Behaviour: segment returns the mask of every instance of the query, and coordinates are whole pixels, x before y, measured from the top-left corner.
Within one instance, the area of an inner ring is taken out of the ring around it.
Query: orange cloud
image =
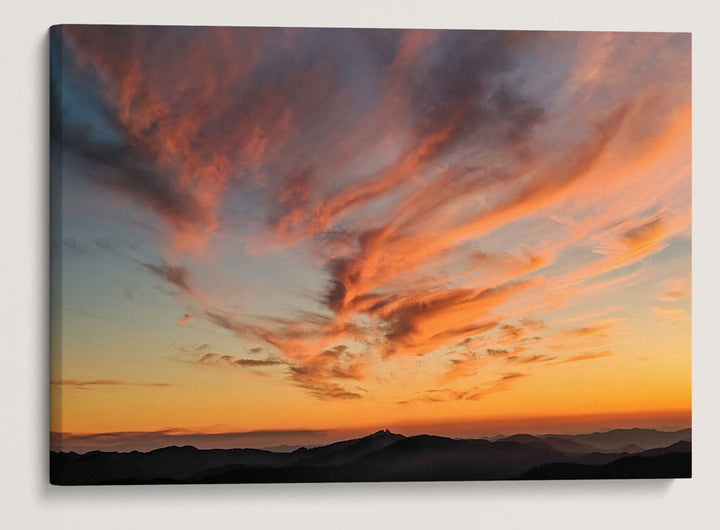
[[[569,330],[560,335],[562,336],[560,337],[569,339],[576,338],[582,338],[606,335],[608,331],[616,328],[625,321],[622,319],[606,319],[604,320],[589,322],[586,326]]]
[[[390,343],[390,353],[405,354],[419,354],[426,353],[445,344],[451,344],[465,337],[484,333],[495,326],[496,322],[476,322],[481,319],[486,318],[498,307],[515,293],[532,286],[532,280],[502,285],[495,288],[476,291],[457,289],[409,297],[377,305],[368,311],[371,315],[381,316],[389,325],[389,331],[386,335]]]
[[[654,313],[659,316],[663,318],[665,322],[669,324],[674,322],[681,317],[684,313],[683,309],[679,308],[672,308],[664,306],[658,307],[656,306],[651,308]]]
[[[218,212],[223,194],[229,184],[231,174],[258,167],[264,154],[271,149],[270,142],[282,143],[292,131],[293,111],[279,92],[262,86],[251,98],[240,100],[233,97],[252,71],[260,57],[263,35],[261,30],[233,31],[228,28],[206,28],[198,32],[136,26],[66,26],[63,31],[78,64],[92,70],[104,88],[105,97],[115,110],[115,124],[133,154],[133,167],[123,167],[117,156],[111,161],[106,148],[104,155],[94,157],[119,166],[114,174],[104,176],[101,182],[136,199],[153,209],[173,232],[170,249],[201,254],[218,226]],[[145,168],[144,175],[138,175],[137,168]],[[94,145],[85,137],[86,147]],[[93,158],[86,148],[85,157]],[[130,150],[123,153],[128,161]]]
[[[554,364],[558,365],[563,364],[603,358],[610,356],[613,353],[610,351],[603,351],[599,352],[574,356],[569,358],[564,359],[560,361],[556,361]]]
[[[688,280],[684,278],[674,278],[663,282],[663,292],[658,295],[658,300],[665,302],[674,302],[688,297],[691,295],[691,291],[688,285]]]
[[[180,325],[184,325],[188,323],[193,320],[194,317],[192,315],[185,313],[178,321],[179,326]]]
[[[399,401],[397,404],[406,405],[414,402],[437,403],[460,400],[477,401],[482,399],[491,394],[508,390],[510,389],[514,381],[528,376],[530,374],[515,372],[503,373],[499,378],[484,387],[465,390],[443,389],[438,389],[428,390],[424,392],[419,396],[411,399]]]
[[[336,289],[332,297],[333,309],[340,314],[347,314],[354,299],[409,272],[432,263],[448,254],[454,246],[500,226],[550,203],[566,186],[589,170],[622,121],[623,113],[622,108],[611,115],[596,138],[589,141],[556,167],[534,176],[531,181],[510,194],[510,198],[480,215],[472,215],[466,220],[453,219],[450,225],[440,224],[440,229],[424,232],[421,238],[401,233],[400,229],[417,231],[407,220],[397,226],[389,223],[380,229],[365,233],[360,241],[361,250],[352,258],[337,261],[333,271]],[[428,206],[421,201],[415,218],[423,226],[428,218]],[[428,198],[444,194],[431,188],[427,190]],[[406,202],[397,209],[401,213],[404,208],[414,208],[413,202]],[[535,261],[530,268],[536,268],[544,265],[544,261]],[[463,194],[468,190],[455,190]]]

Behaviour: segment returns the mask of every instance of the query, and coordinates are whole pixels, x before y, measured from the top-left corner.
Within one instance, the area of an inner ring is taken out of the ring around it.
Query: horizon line
[[[620,428],[582,433],[567,433],[557,432],[537,433],[533,434],[522,432],[511,434],[503,434],[487,435],[475,437],[461,437],[443,436],[436,434],[426,433],[407,435],[386,429],[381,429],[363,436],[338,440],[316,445],[306,444],[295,445],[281,444],[273,446],[261,447],[198,447],[190,443],[174,444],[144,450],[132,449],[122,450],[110,448],[89,449],[85,451],[56,449],[50,448],[50,452],[63,453],[88,454],[93,452],[116,453],[122,454],[136,452],[145,454],[158,450],[173,448],[184,448],[188,447],[199,451],[212,450],[243,450],[247,449],[281,453],[286,452],[272,450],[281,447],[293,448],[286,453],[291,453],[302,448],[308,449],[330,445],[335,443],[362,439],[381,434],[388,434],[405,438],[413,438],[421,436],[430,436],[455,440],[486,440],[493,443],[502,439],[517,436],[548,437],[557,436],[580,436],[598,434],[605,434],[617,431],[631,431],[635,430],[650,431],[668,434],[677,433],[688,430],[692,431],[692,426],[668,430],[660,428],[644,428],[638,427]],[[213,436],[213,434],[193,434],[185,436],[195,436],[204,437]],[[215,433],[215,435],[230,435],[243,433]],[[61,434],[50,430],[51,436]]]

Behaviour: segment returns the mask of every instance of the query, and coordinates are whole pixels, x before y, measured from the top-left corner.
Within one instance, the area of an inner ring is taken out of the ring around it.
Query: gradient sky
[[[148,447],[174,437],[213,433],[206,446],[312,443],[342,434],[380,429],[473,436],[483,432],[575,431],[617,426],[688,427],[691,404],[691,69],[690,34],[91,26],[62,26],[51,32],[53,185],[62,213],[54,218],[56,279],[60,293],[51,365],[51,428],[55,447]]]

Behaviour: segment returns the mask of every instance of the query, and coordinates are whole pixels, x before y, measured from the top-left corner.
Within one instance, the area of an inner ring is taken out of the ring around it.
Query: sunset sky
[[[93,26],[62,26],[51,32],[51,150],[53,189],[62,212],[53,218],[55,274],[51,375],[51,425],[53,447],[76,449],[158,447],[179,440],[204,447],[312,444],[386,428],[406,434],[429,432],[461,437],[514,432],[579,432],[618,427],[682,428],[691,425],[691,43],[690,34]]]

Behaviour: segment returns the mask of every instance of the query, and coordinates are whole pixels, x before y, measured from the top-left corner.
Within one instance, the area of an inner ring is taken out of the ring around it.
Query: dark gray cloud
[[[151,263],[137,262],[145,268],[164,281],[177,287],[186,294],[195,299],[199,298],[196,293],[190,285],[190,273],[185,267],[178,265],[172,265],[165,263],[155,264]]]

